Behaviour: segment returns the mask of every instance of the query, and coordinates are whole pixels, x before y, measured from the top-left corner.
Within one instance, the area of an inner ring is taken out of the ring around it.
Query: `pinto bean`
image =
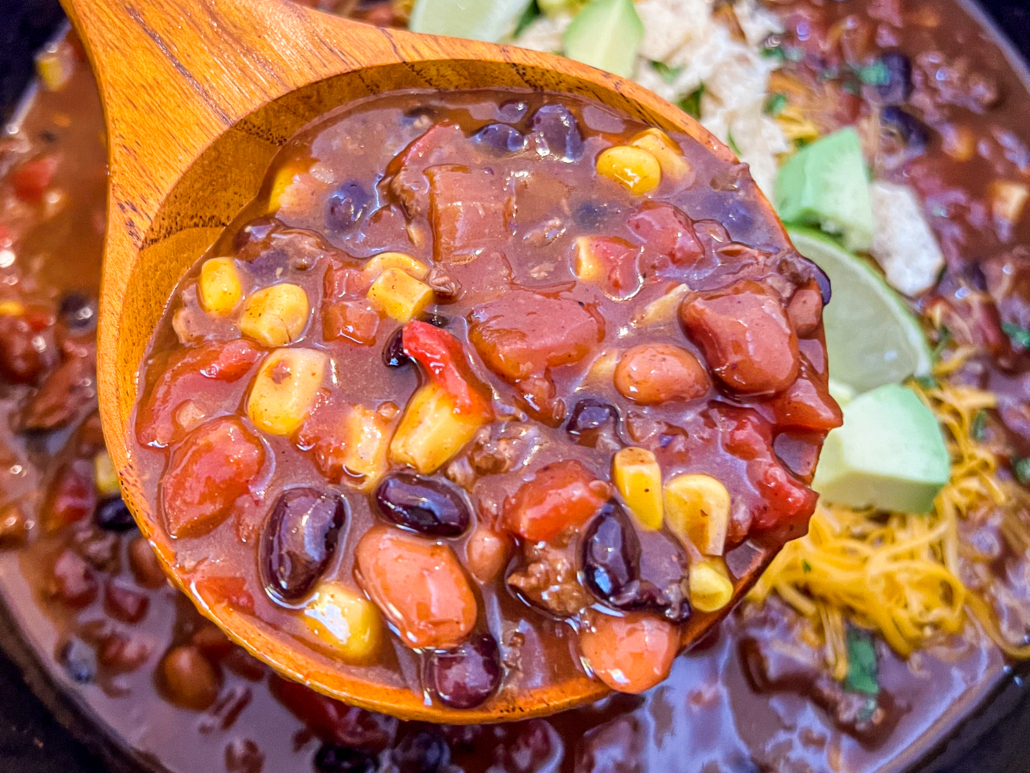
[[[591,626],[580,634],[579,645],[582,654],[597,678],[613,689],[620,692],[638,694],[658,684],[668,676],[679,645],[678,628],[656,616],[643,613],[628,613],[621,617],[598,615]]]
[[[678,399],[689,400],[704,396],[710,388],[710,381],[707,373],[695,356],[684,348],[669,344],[645,344],[630,349],[622,357],[615,371],[614,382],[617,391],[629,400],[646,405],[655,405]]]

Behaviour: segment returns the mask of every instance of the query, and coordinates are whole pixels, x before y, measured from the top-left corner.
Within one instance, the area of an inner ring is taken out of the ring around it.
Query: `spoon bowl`
[[[199,593],[178,570],[172,543],[158,527],[144,491],[157,481],[143,479],[129,450],[130,420],[139,389],[138,368],[168,299],[182,277],[257,192],[275,153],[303,126],[331,110],[369,95],[408,89],[457,90],[475,88],[547,90],[592,99],[666,131],[688,134],[724,160],[736,161],[732,153],[687,114],[631,82],[560,57],[515,48],[380,29],[320,13],[280,0],[61,0],[86,47],[100,87],[107,127],[110,180],[98,343],[98,388],[103,428],[126,502],[174,583],[238,644],[288,677],[349,703],[409,719],[453,723],[510,721],[557,712],[604,697],[608,688],[580,673],[547,687],[503,692],[482,709],[456,710],[426,702],[421,694],[336,670],[329,658],[318,658],[287,647],[258,621]],[[726,558],[737,580],[733,603],[740,600],[776,554],[772,549],[743,546]],[[718,614],[696,613],[685,628],[685,647],[702,638],[733,607],[732,603]]]

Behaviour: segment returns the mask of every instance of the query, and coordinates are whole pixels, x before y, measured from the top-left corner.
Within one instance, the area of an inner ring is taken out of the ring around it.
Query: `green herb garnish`
[[[938,341],[931,355],[934,362],[939,361],[943,353],[946,349],[953,341],[953,335],[948,327],[942,325],[938,331]]]
[[[812,568],[811,564],[806,559],[802,559],[802,566],[803,572],[807,574],[812,572]]]
[[[526,8],[517,23],[513,34],[513,38],[519,37],[536,19],[542,15],[542,11],[536,0],[533,0]]]
[[[1014,347],[1022,349],[1030,349],[1030,330],[1021,327],[1013,323],[1003,323],[1002,328],[1006,335],[1008,336]]]
[[[880,86],[887,85],[890,81],[890,72],[886,65],[883,61],[878,59],[871,63],[854,68],[854,72],[863,83],[870,86]]]
[[[876,697],[881,690],[878,680],[878,667],[875,646],[872,635],[864,630],[854,627],[849,627],[847,635],[848,670],[844,683],[845,688],[848,692],[859,693]]]
[[[763,108],[765,113],[774,117],[780,115],[788,102],[787,97],[781,93],[771,93],[767,99]]]
[[[734,138],[731,129],[728,129],[727,136],[727,143],[729,147],[734,153],[738,158],[742,155],[741,151]]]
[[[914,379],[915,383],[919,385],[922,389],[927,390],[935,389],[939,387],[939,384],[933,376],[919,376]]]
[[[684,70],[683,66],[673,67],[661,61],[651,61],[651,67],[661,76],[665,83],[670,84],[674,83],[678,77]]]
[[[983,442],[986,437],[987,417],[987,412],[982,409],[975,414],[971,423],[970,432],[973,439],[977,442]]]
[[[679,101],[678,107],[696,120],[700,120],[701,114],[701,104],[705,89],[703,82],[692,92]]]
[[[1030,486],[1030,457],[1013,459],[1012,464],[1013,472],[1017,480],[1021,485]]]

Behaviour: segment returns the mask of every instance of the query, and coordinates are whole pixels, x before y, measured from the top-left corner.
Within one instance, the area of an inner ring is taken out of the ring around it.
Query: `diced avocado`
[[[634,69],[638,49],[644,37],[644,26],[635,9],[633,0],[593,0],[578,13],[566,29],[563,39],[564,54],[568,57],[623,77],[630,77]]]
[[[776,208],[782,220],[789,224],[817,226],[829,233],[843,235],[844,244],[849,250],[866,252],[872,247],[874,224],[868,177],[857,131],[849,127],[826,136],[799,151],[785,162],[778,172],[775,193]]]
[[[844,425],[830,432],[825,442],[812,487],[828,502],[858,508],[870,507],[897,512],[925,513],[931,510],[935,496],[949,480],[950,460],[939,426],[933,414],[910,389],[891,383],[860,395],[843,407]]]

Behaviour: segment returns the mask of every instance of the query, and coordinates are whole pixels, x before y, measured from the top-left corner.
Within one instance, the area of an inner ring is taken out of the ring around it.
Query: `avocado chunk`
[[[800,150],[785,162],[779,171],[775,188],[776,208],[782,220],[790,224],[816,226],[829,233],[842,235],[846,248],[853,251],[868,252],[873,242],[874,220],[867,172],[858,135],[854,128],[849,127],[826,136]]]
[[[890,383],[858,396],[843,407],[844,425],[830,432],[826,439],[812,486],[827,502],[858,508],[873,507],[887,511],[921,513],[929,512],[938,493],[950,478],[950,459],[936,418],[910,389]]]
[[[578,13],[566,29],[563,39],[564,53],[567,57],[623,77],[631,77],[635,66],[637,53],[644,36],[644,27],[634,6],[633,0],[593,0]]]

